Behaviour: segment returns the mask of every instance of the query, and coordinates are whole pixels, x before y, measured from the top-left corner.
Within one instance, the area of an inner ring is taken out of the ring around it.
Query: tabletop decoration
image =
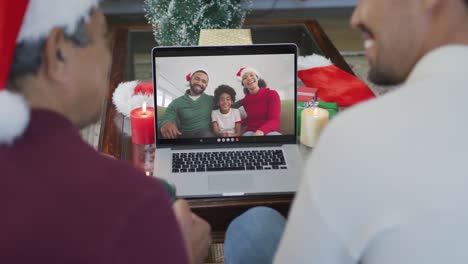
[[[150,107],[154,107],[154,101],[153,96],[154,90],[152,82],[142,82],[135,80],[136,81],[124,82],[119,84],[115,90],[112,98],[113,102],[116,107],[117,111],[127,117],[130,117],[130,113],[132,110],[142,106],[143,102],[146,102],[146,105]]]
[[[249,45],[253,44],[251,33],[251,29],[201,29],[200,33],[198,46],[211,46],[232,45]]]
[[[155,140],[154,131],[155,133],[154,122],[155,117],[154,106],[154,97],[153,99],[154,90],[152,82],[146,82],[133,81],[129,82],[120,83],[115,90],[112,99],[117,111],[125,116],[130,118],[132,135],[132,142],[136,144],[154,144]]]
[[[252,0],[214,0],[210,1],[198,0],[193,0],[189,1],[183,0],[144,0],[144,6],[145,16],[153,27],[156,42],[162,46],[184,46],[197,45],[199,37],[200,29],[221,29],[238,28],[242,27],[247,13],[251,11]]]
[[[323,129],[329,121],[329,112],[326,110],[318,107],[318,101],[313,101],[306,103],[305,108],[302,112],[301,117],[301,125],[300,142],[305,145],[309,147],[314,147],[316,144]]]
[[[136,144],[140,144],[144,145],[153,144],[155,143],[155,127],[154,123],[155,115],[153,107],[147,107],[144,101],[141,108],[137,108],[132,110],[130,114],[131,127],[132,133],[132,142]]]
[[[316,88],[307,87],[303,86],[299,86],[297,90],[297,104],[296,108],[297,116],[297,127],[298,135],[302,134],[301,133],[301,119],[302,111],[309,106],[313,105],[326,110],[329,112],[329,119],[331,120],[338,112],[339,108],[337,103],[331,102],[319,101],[319,96],[318,89]]]
[[[298,76],[306,87],[318,88],[319,99],[328,102],[335,102],[341,107],[348,107],[355,104],[375,97],[375,96],[368,86],[358,78],[353,75],[346,72],[337,67],[328,59],[322,56],[315,54],[309,56],[298,58]]]

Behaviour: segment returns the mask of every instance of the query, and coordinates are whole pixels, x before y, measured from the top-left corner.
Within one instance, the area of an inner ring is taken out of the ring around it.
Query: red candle
[[[155,142],[154,111],[154,107],[146,107],[146,102],[144,102],[142,107],[132,110],[130,115],[132,135],[132,142],[136,144],[152,144]]]

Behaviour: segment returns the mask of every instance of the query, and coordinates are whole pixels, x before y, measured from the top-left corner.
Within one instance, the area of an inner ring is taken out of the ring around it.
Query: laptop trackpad
[[[248,174],[233,174],[226,173],[222,174],[218,174],[210,175],[209,174],[208,185],[209,190],[215,191],[226,192],[226,191],[231,192],[245,192],[249,190],[253,189],[253,179],[252,175]]]

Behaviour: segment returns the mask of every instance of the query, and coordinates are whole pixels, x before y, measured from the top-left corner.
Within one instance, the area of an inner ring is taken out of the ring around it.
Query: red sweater
[[[77,129],[65,118],[53,112],[34,110],[31,114],[31,122],[24,135],[11,146],[0,145],[0,263],[97,263],[101,264],[128,263],[188,263],[188,258],[184,250],[184,244],[165,189],[153,178],[146,176],[128,163],[103,156],[82,140]]]
[[[260,88],[257,94],[246,94],[243,100],[243,105],[247,113],[247,117],[244,121],[247,125],[246,131],[254,131],[261,130],[265,135],[273,131],[279,132],[280,123],[281,105],[279,96],[277,92],[268,88]]]

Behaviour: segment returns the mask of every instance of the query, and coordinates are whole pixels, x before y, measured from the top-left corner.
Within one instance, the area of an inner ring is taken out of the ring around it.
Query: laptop
[[[297,143],[296,105],[297,83],[296,75],[297,55],[297,46],[293,44],[269,44],[265,45],[173,47],[155,47],[152,51],[154,94],[154,101],[156,108],[156,146],[154,170],[154,176],[162,178],[175,186],[177,197],[204,197],[237,196],[292,193],[297,190],[302,171],[302,162]],[[267,82],[259,90],[263,95],[268,94],[276,106],[280,108],[280,115],[278,123],[278,109],[271,111],[258,106],[264,105],[262,99],[255,107],[253,97],[246,97],[249,90],[244,91],[239,74],[242,68],[254,69],[259,78]],[[231,108],[226,110],[226,104],[222,105],[215,101],[214,92],[221,85],[231,87],[235,92],[235,101],[231,101]],[[235,133],[218,133],[222,126],[215,120],[222,110],[234,116]],[[269,135],[247,135],[245,131],[255,125],[264,125],[251,122],[266,122],[273,118],[271,129],[276,131],[265,130]],[[174,136],[166,132],[162,133],[160,128],[169,121],[183,134]],[[192,132],[191,127],[203,126],[206,133]],[[189,85],[201,81],[205,83],[204,91],[200,93],[201,85]],[[194,77],[197,71],[202,71],[204,77]],[[199,94],[189,92],[195,88]],[[213,130],[215,122],[218,126],[218,130]],[[218,110],[218,115],[211,113]]]

